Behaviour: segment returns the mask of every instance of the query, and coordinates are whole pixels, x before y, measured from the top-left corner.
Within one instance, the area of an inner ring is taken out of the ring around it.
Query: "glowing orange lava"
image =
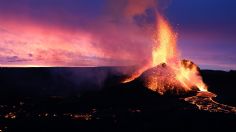
[[[189,97],[184,98],[184,102],[185,101],[194,105],[200,110],[212,112],[216,112],[231,113],[236,114],[236,108],[234,107],[222,104],[215,101],[212,98],[216,97],[216,94],[208,92],[206,84],[203,82],[202,78],[199,73],[200,69],[192,62],[188,60],[182,60],[180,57],[180,53],[177,48],[177,35],[172,29],[167,20],[164,19],[161,15],[157,15],[157,20],[156,31],[154,34],[153,48],[152,53],[152,57],[149,62],[139,69],[122,83],[126,83],[132,81],[142,75],[142,78],[144,82],[144,86],[148,88],[153,91],[157,92],[162,95],[167,91],[175,92],[184,91],[189,91],[193,90],[194,91],[198,90],[197,95]]]
[[[154,35],[154,44],[152,54],[152,67],[154,67],[162,63],[167,63],[165,64],[172,62],[178,58],[178,54],[176,46],[176,39],[177,39],[176,35],[172,30],[167,21],[160,15],[158,15],[157,18],[158,18],[157,23],[157,27],[156,31]]]
[[[178,88],[185,90],[183,91],[188,91],[196,88],[201,91],[207,91],[207,87],[202,80],[201,76],[200,76],[198,67],[190,61],[185,60],[181,61],[180,57],[180,53],[177,48],[177,35],[172,29],[170,25],[166,19],[158,13],[157,17],[156,32],[154,33],[154,37],[152,54],[151,63],[145,65],[139,69],[130,77],[122,82],[125,83],[132,81],[140,76],[141,74],[149,69],[155,69],[153,72],[145,76],[145,86],[150,89],[158,92],[162,95],[167,89],[171,89]],[[161,64],[164,64],[168,66],[168,68],[154,68]]]

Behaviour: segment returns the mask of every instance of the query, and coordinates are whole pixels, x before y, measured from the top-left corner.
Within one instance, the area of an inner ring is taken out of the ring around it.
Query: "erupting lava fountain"
[[[184,99],[186,101],[197,106],[201,110],[206,110],[212,112],[236,113],[236,108],[231,106],[223,105],[212,100],[213,97],[216,97],[216,95],[208,91],[207,85],[203,81],[198,68],[193,62],[186,60],[181,60],[181,55],[177,47],[177,35],[172,29],[170,25],[166,19],[160,14],[156,12],[157,16],[156,29],[154,33],[153,41],[152,56],[148,62],[138,69],[130,76],[121,82],[124,83],[130,82],[137,78],[143,74],[144,86],[162,95],[167,91],[172,90],[181,92],[192,91],[198,91],[196,96],[189,97]]]

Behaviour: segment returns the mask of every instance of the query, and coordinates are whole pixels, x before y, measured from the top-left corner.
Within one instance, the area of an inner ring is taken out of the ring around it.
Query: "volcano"
[[[200,74],[200,68],[190,60],[181,60],[179,51],[177,47],[177,36],[171,27],[168,21],[160,14],[156,12],[157,16],[156,32],[154,32],[154,39],[153,43],[152,56],[146,65],[145,64],[129,77],[121,82],[126,83],[132,81],[138,78],[141,80],[143,86],[161,95],[165,94],[166,92],[174,94],[184,94],[192,92],[196,94],[193,96],[184,98],[184,101],[197,106],[198,109],[207,111],[212,112],[218,112],[231,113],[236,114],[236,108],[231,106],[221,104],[213,100],[214,97],[216,97],[216,94],[209,92],[207,86],[204,82]]]
[[[197,88],[201,91],[207,91],[207,87],[199,73],[199,69],[196,64],[188,60],[182,60],[180,57],[180,52],[177,47],[177,36],[171,27],[168,21],[160,14],[156,12],[157,16],[156,30],[154,33],[154,38],[152,52],[148,62],[142,66],[134,73],[123,81],[121,82],[125,83],[129,82],[139,77],[142,73],[146,72],[144,75],[144,79],[146,87],[161,94],[168,90],[179,88],[181,88],[176,91],[180,90],[189,91],[193,90]]]
[[[189,91],[189,89],[186,89],[178,79],[174,68],[173,70],[168,64],[164,63],[161,64],[156,66],[150,69],[149,69],[142,74],[141,77],[143,81],[143,84],[150,89],[159,93],[159,94],[163,94],[168,91],[174,93],[178,94]],[[187,68],[191,69],[197,67],[198,71],[197,69],[198,74],[200,69],[197,66],[197,65],[192,62],[188,60],[182,60],[180,64],[186,68]],[[193,84],[191,88],[190,87],[191,91],[196,91],[198,90],[197,86]]]
[[[162,95],[167,93],[170,95],[174,95],[175,97],[179,97],[183,99],[185,101],[193,105],[197,106],[198,109],[201,110],[212,112],[220,112],[227,113],[236,114],[236,107],[225,105],[217,102],[213,100],[217,95],[211,92],[205,91],[199,91],[198,87],[196,85],[190,88],[190,90],[186,90],[186,88],[180,83],[178,79],[176,79],[176,75],[172,68],[167,65],[167,64],[163,63],[159,65],[157,65],[157,66],[147,70],[138,78],[133,81],[135,82],[140,81],[143,86],[155,92],[157,92],[157,94]],[[200,73],[200,69],[197,65],[190,61],[186,60],[182,60],[181,63],[185,68],[190,68],[197,67],[198,71],[198,73]],[[186,96],[191,96],[189,97],[184,97]]]

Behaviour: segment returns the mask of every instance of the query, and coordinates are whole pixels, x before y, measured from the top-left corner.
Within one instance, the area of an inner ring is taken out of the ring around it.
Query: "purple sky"
[[[156,5],[155,0],[148,0],[144,2],[140,0],[57,0],[53,1],[47,0],[0,0],[0,65],[5,66],[102,66],[129,65],[140,64],[150,57],[151,49],[151,33],[155,19],[153,13],[152,8],[154,7],[164,14],[178,34],[178,46],[181,52],[183,58],[190,59],[197,63],[201,68],[206,69],[236,70],[236,12],[236,1],[216,0],[158,0]]]

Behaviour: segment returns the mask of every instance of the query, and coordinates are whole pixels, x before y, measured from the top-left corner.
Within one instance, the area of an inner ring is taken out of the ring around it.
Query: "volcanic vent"
[[[166,19],[160,14],[156,12],[157,16],[156,29],[154,33],[152,56],[149,61],[138,69],[130,76],[122,81],[122,83],[130,82],[134,80],[140,76],[143,81],[145,87],[162,95],[167,91],[171,91],[174,93],[182,93],[192,91],[196,93],[196,96],[188,97],[183,100],[197,106],[198,109],[207,111],[212,112],[236,113],[236,108],[230,106],[224,105],[214,101],[212,98],[217,96],[213,93],[209,92],[207,86],[203,81],[201,76],[199,72],[200,70],[196,64],[191,61],[187,60],[182,60],[180,53],[177,48],[177,36]]]
[[[152,90],[157,92],[162,95],[163,94],[167,91],[174,93],[186,92],[191,90],[192,91],[197,91],[198,89],[198,87],[189,80],[184,80],[184,82],[179,81],[179,78],[177,77],[178,72],[174,71],[177,69],[174,69],[166,64],[165,62],[147,70],[143,73],[141,77],[144,83],[144,86]],[[181,66],[190,70],[194,69],[195,71],[196,69],[196,73],[199,74],[199,69],[193,62],[186,60],[182,60],[180,63]]]
[[[168,89],[172,89],[176,88],[177,91],[180,87],[180,90],[188,91],[196,88],[202,91],[207,91],[207,87],[202,80],[201,76],[199,74],[199,68],[193,62],[186,60],[181,60],[180,53],[177,48],[177,35],[172,29],[167,20],[159,14],[157,12],[157,17],[156,30],[154,33],[152,56],[148,62],[141,67],[133,74],[129,77],[124,80],[123,79],[123,83],[129,82],[139,77],[143,72],[147,71],[145,75],[144,79],[146,83],[145,86],[150,89],[159,93],[162,94]]]

